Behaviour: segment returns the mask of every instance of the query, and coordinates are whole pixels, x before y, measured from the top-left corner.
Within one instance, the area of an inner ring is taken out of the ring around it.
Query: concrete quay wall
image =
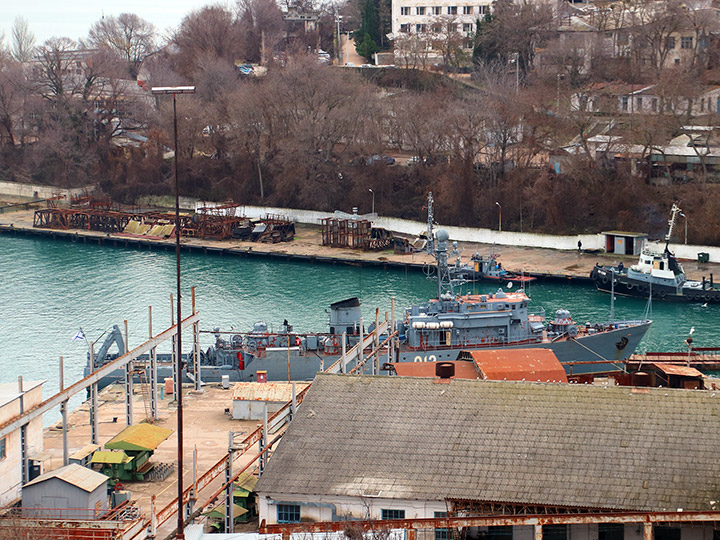
[[[466,242],[564,250],[576,250],[578,239],[582,242],[583,249],[594,250],[605,250],[605,236],[601,234],[565,235],[555,235],[509,231],[498,231],[490,229],[449,226],[439,226],[449,232],[451,240]],[[283,215],[297,223],[320,225],[322,219],[340,215],[347,218],[350,214],[323,212],[276,207],[242,206],[239,211],[244,215],[251,218],[260,218],[269,214]],[[427,229],[427,224],[423,222],[366,214],[358,217],[372,221],[374,225],[399,233],[416,236]],[[709,253],[709,262],[720,262],[720,247],[671,243],[669,248],[678,258],[695,260],[700,252]],[[212,203],[203,203],[196,206],[212,206]]]
[[[66,201],[69,201],[71,197],[81,196],[83,193],[92,192],[96,186],[89,186],[69,189],[52,186],[0,181],[0,195],[4,195],[21,198],[34,199],[45,199],[50,198],[59,194],[64,196]]]

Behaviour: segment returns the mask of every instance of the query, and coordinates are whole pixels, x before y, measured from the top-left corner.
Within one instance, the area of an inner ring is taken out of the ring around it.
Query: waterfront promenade
[[[261,256],[341,264],[421,268],[425,265],[434,263],[432,257],[425,253],[395,254],[391,249],[377,252],[323,246],[320,226],[306,224],[296,224],[296,235],[294,241],[275,244],[233,240],[215,240],[191,238],[182,238],[183,250],[220,255]],[[587,252],[520,246],[495,246],[500,261],[506,269],[543,278],[578,280],[589,280],[589,274],[596,262],[603,264],[616,264],[622,260],[626,267],[636,262],[637,256],[621,256],[597,252]],[[84,230],[33,229],[34,210],[20,207],[16,211],[0,214],[0,233],[28,234],[75,241],[149,249],[174,249],[174,239],[161,240]],[[689,279],[701,279],[713,273],[717,281],[720,277],[720,263],[700,263],[695,259],[682,260],[685,271]],[[475,251],[485,256],[493,250],[493,245],[484,243],[458,242],[462,262],[467,262]],[[424,230],[419,224],[417,234]]]

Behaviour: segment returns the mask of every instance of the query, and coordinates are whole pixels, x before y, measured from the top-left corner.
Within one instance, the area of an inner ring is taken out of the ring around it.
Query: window
[[[621,101],[622,107],[622,111],[627,113],[628,109],[629,100],[628,96],[622,96]]]
[[[416,32],[419,33],[424,33],[426,30],[426,25],[424,24],[416,24]]]
[[[473,31],[473,24],[471,23],[463,23],[463,32],[468,33]]]
[[[601,523],[598,527],[598,540],[624,540],[624,524]]]
[[[432,8],[432,14],[435,15],[441,15],[442,11],[441,12],[442,8],[439,6],[435,6],[433,7]]]
[[[381,509],[381,520],[400,519],[405,519],[405,510],[389,509]]]
[[[449,530],[446,528],[436,528],[434,535],[434,540],[449,540]],[[448,512],[434,512],[434,518],[443,518],[448,516]]]
[[[704,112],[705,104],[705,98],[701,98],[700,105],[700,112]]]
[[[657,98],[653,98],[651,104],[651,108],[653,112],[657,112]]]
[[[543,540],[567,540],[567,525],[544,525],[542,529]]]
[[[410,15],[410,7],[401,7],[401,15]]]
[[[277,523],[295,523],[300,522],[300,505],[279,504],[277,507]]]
[[[0,460],[4,460],[7,456],[6,451],[6,439],[4,436],[0,441]]]
[[[423,6],[424,7],[417,7],[416,10],[417,15],[425,15],[425,10],[427,9]]]
[[[512,526],[496,526],[492,527],[489,527],[488,531],[487,540],[512,540],[513,534]]]
[[[681,529],[677,527],[656,526],[654,529],[654,538],[657,540],[680,540],[681,536]]]
[[[481,5],[482,6],[478,6],[478,13],[482,15],[486,14],[486,10],[487,6]]]
[[[637,105],[637,110],[642,112],[643,108],[643,99],[642,97],[638,97],[636,101]]]
[[[400,32],[403,33],[409,33],[410,31],[410,24],[401,24],[400,27]]]
[[[473,13],[473,6],[463,6],[463,14],[468,15]]]
[[[669,49],[675,49],[676,46],[676,42],[675,37],[669,36],[666,39],[666,48]]]
[[[447,10],[447,14],[452,15],[457,15],[458,11],[457,6],[448,6]]]
[[[681,48],[684,49],[692,49],[693,47],[693,37],[691,36],[686,36],[688,37],[683,36],[682,38],[681,36]]]
[[[680,59],[679,58],[675,58],[674,60],[674,64],[677,65],[681,64],[680,63]]]

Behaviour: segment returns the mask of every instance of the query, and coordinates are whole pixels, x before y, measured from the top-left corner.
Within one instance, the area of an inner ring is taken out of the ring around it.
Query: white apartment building
[[[398,54],[398,45],[409,38],[416,38],[424,44],[429,57],[436,58],[439,54],[436,49],[436,43],[445,39],[449,31],[454,31],[459,35],[466,38],[463,43],[463,48],[472,49],[472,37],[476,29],[477,21],[491,11],[491,0],[394,0],[392,6],[392,33],[390,37],[396,44],[396,58]]]

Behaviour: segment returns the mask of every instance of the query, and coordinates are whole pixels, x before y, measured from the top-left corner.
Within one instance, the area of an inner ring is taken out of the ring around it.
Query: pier
[[[430,264],[434,264],[434,259],[426,253],[396,254],[391,250],[379,251],[366,251],[347,248],[333,248],[322,245],[322,231],[320,225],[296,224],[296,234],[294,241],[275,244],[236,240],[216,240],[182,237],[181,248],[182,252],[233,257],[259,257],[315,263],[390,268],[414,271],[421,270]],[[506,269],[541,279],[576,282],[590,284],[589,274],[596,263],[611,264],[622,261],[625,266],[633,265],[638,258],[634,256],[570,250],[561,250],[520,246],[505,246],[467,242],[458,242],[461,259],[466,263],[473,253],[488,254],[494,249],[499,253],[499,258]],[[113,233],[74,229],[62,230],[33,227],[34,209],[26,210],[21,206],[13,212],[0,215],[0,234],[9,234],[42,237],[62,241],[109,246],[128,249],[173,251],[176,247],[173,239],[152,239]],[[688,279],[699,279],[712,273],[720,277],[720,264],[693,260],[682,260]],[[418,234],[423,231],[422,225],[418,223]]]

